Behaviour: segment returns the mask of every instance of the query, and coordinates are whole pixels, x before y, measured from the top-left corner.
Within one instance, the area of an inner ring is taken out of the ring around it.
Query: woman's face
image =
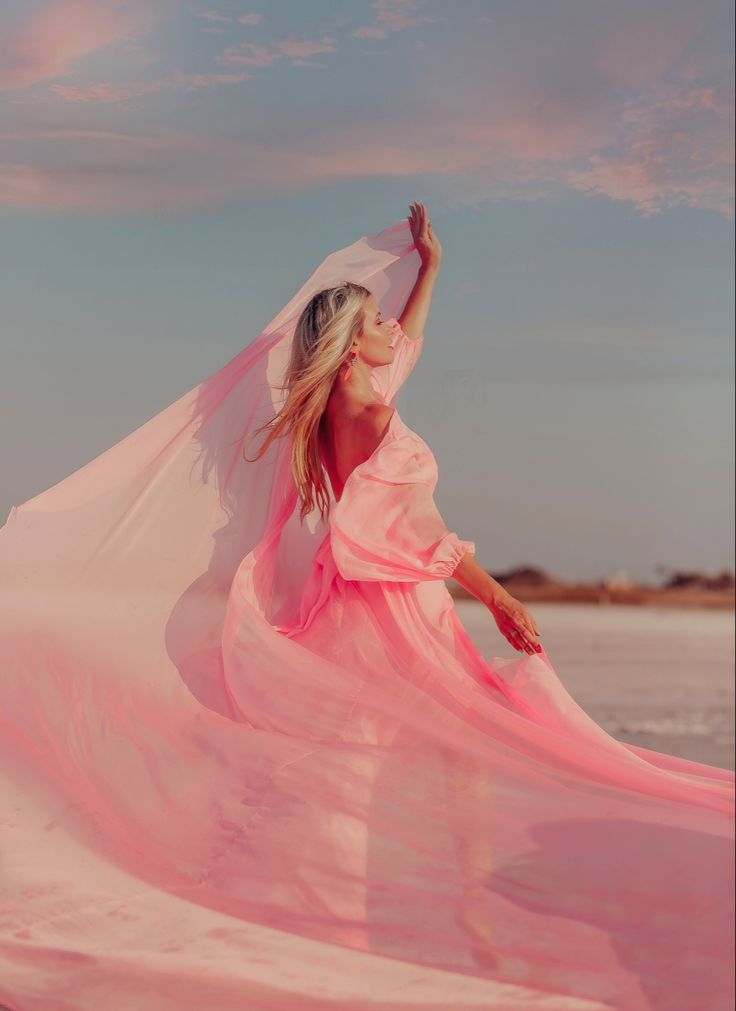
[[[359,339],[359,352],[362,358],[371,366],[375,367],[392,362],[394,354],[392,347],[396,332],[396,324],[385,322],[375,299],[372,295],[367,298],[363,308],[364,319],[362,333]]]

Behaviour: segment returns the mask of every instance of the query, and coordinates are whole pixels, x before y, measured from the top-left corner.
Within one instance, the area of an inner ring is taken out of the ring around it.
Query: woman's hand
[[[520,602],[505,590],[495,597],[492,603],[487,605],[494,617],[500,631],[514,647],[519,651],[523,649],[530,654],[543,651],[537,640],[539,631],[535,620]]]
[[[438,269],[441,263],[442,249],[439,241],[433,232],[429,214],[424,204],[417,202],[413,202],[410,209],[409,222],[413,238],[423,266],[427,268]]]
[[[539,633],[536,621],[520,602],[510,595],[507,590],[480,565],[473,552],[464,553],[451,576],[473,596],[485,605],[493,614],[500,631],[517,650],[525,649],[527,653],[542,652],[542,648],[536,639]]]

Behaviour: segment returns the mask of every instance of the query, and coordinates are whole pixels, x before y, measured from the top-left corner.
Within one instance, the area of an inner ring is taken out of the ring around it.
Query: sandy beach
[[[524,602],[538,622],[541,639],[556,673],[578,704],[617,739],[724,768],[734,769],[734,613],[724,610],[559,603]],[[485,658],[515,655],[515,651],[500,633],[491,614],[474,600],[457,600],[456,607],[461,620]]]

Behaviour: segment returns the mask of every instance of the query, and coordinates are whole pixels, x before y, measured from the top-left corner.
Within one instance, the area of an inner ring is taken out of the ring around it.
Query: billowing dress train
[[[259,398],[284,364],[268,355],[286,336],[305,295],[344,275],[364,280],[396,314],[412,277],[405,223],[332,254],[264,335],[209,381],[65,481],[13,511],[0,532],[2,680],[2,912],[0,1002],[17,1011],[187,1011],[438,1008],[573,1011],[728,1011],[732,1006],[732,909],[733,773],[616,741],[567,694],[546,653],[485,659],[461,624],[445,582],[473,542],[448,529],[434,501],[438,467],[428,444],[401,419],[395,402],[425,343],[400,332],[393,362],[372,372],[376,396],[395,409],[378,448],[350,474],[326,524],[298,525],[286,450],[256,466],[250,477],[231,451],[272,405]]]

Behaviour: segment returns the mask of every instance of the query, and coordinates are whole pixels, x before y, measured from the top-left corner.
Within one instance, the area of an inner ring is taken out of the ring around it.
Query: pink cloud
[[[322,148],[305,137],[304,144],[285,137],[278,141],[197,136],[162,129],[152,135],[55,129],[50,131],[22,131],[0,134],[4,147],[17,149],[17,157],[0,164],[0,206],[48,211],[172,213],[189,208],[215,205],[231,197],[253,197],[268,192],[296,191],[334,179],[381,174],[415,174],[422,154],[399,156],[399,152],[364,135],[353,152],[350,134],[343,130]]]
[[[287,56],[302,58],[309,57],[321,53],[327,53],[336,51],[336,39],[332,37],[324,37],[320,42],[311,42],[291,33],[279,39],[277,46],[281,53]]]
[[[729,217],[732,211],[728,133],[717,125],[695,129],[682,123],[635,119],[628,145],[618,153],[605,153],[606,130],[589,128],[579,119],[562,119],[551,101],[534,109],[508,103],[484,122],[455,110],[443,117],[440,109],[412,115],[411,143],[407,145],[403,123],[388,125],[379,115],[345,123],[330,119],[331,129],[323,129],[316,144],[313,124],[306,119],[281,135],[272,131],[235,140],[230,136],[199,136],[164,130],[153,135],[50,132],[0,136],[9,150],[16,143],[18,155],[0,167],[0,204],[38,210],[174,212],[199,207],[216,206],[231,198],[259,198],[280,193],[294,193],[330,183],[382,177],[412,178],[430,171],[463,202],[499,198],[526,200],[543,198],[565,186],[633,203],[646,215],[675,205],[707,208]],[[662,103],[671,116],[683,105],[688,116],[703,115],[697,100],[680,91]]]
[[[81,104],[95,103],[106,104],[115,104],[124,103],[149,92],[153,90],[158,90],[156,84],[151,85],[121,86],[103,82],[94,85],[86,86],[52,84],[49,89],[67,102]]]
[[[208,88],[238,84],[254,76],[248,72],[231,73],[185,73],[177,70],[172,79],[173,85],[182,88],[187,91],[196,91]]]
[[[268,66],[284,56],[293,58],[295,63],[317,54],[335,52],[337,39],[328,35],[315,43],[295,34],[281,36],[273,49],[247,42],[228,48],[216,57],[218,63],[228,66]]]
[[[231,17],[222,15],[215,11],[206,11],[198,13],[198,17],[207,20],[216,22],[229,23],[233,20]]]
[[[280,58],[281,54],[273,50],[251,43],[242,43],[236,46],[230,47],[216,57],[218,63],[228,66],[268,66]]]
[[[252,78],[252,74],[246,72],[232,73],[187,73],[176,69],[169,77],[148,81],[125,84],[100,83],[87,86],[51,85],[50,90],[64,100],[72,103],[83,104],[97,103],[102,104],[120,104],[130,107],[130,103],[147,95],[169,90],[197,91],[207,88],[239,84],[245,80]]]
[[[75,61],[84,56],[120,40],[127,39],[149,27],[150,18],[142,4],[128,0],[110,0],[104,4],[93,0],[55,0],[14,26],[5,29],[0,37],[0,90],[18,89],[67,74]]]
[[[361,26],[352,33],[354,37],[363,39],[382,40],[387,37],[387,31],[376,26],[367,26]]]
[[[160,130],[153,136],[132,129],[122,144],[109,134],[63,135],[59,133],[4,135],[8,153],[0,171],[0,202],[29,209],[171,211],[214,205],[232,198],[254,198],[364,178],[434,176],[435,184],[466,202],[505,198],[531,201],[568,189],[630,203],[646,216],[678,205],[708,209],[730,218],[733,212],[733,97],[725,57],[714,59],[717,42],[703,34],[704,14],[687,6],[657,6],[657,16],[623,0],[622,5],[592,12],[588,7],[558,26],[558,14],[521,20],[511,8],[494,13],[493,33],[482,35],[475,21],[463,43],[461,76],[456,58],[434,61],[431,74],[421,73],[421,87],[404,92],[398,112],[388,118],[375,102],[357,114],[327,97],[324,106],[294,117],[286,105],[280,118],[270,116],[234,131],[224,122],[221,136]],[[234,85],[249,77],[251,70],[285,58],[293,64],[327,69],[311,59],[316,54],[334,52],[338,43],[332,35],[311,40],[288,34],[269,47],[246,43],[226,49],[216,59],[222,70],[195,74],[177,70],[141,83],[53,84],[53,94],[70,102],[130,103],[156,91],[200,89]],[[416,6],[394,4],[375,9],[394,13],[397,26],[418,15]],[[396,55],[412,73],[414,47]],[[435,54],[430,43],[419,62]]]
[[[355,38],[378,39],[385,39],[390,32],[396,32],[425,23],[430,23],[442,20],[439,16],[422,13],[418,0],[376,0],[371,5],[377,12],[374,24],[361,26],[352,33]]]
[[[252,13],[235,17],[223,15],[216,11],[207,11],[201,12],[196,16],[212,22],[224,24],[236,23],[248,25],[257,25],[263,23],[263,16],[257,13]]]
[[[733,105],[730,95],[720,88],[684,88],[676,90],[656,102],[630,106],[620,118],[620,141],[608,151],[591,153],[585,168],[567,171],[567,182],[575,188],[633,202],[646,217],[670,206],[699,206],[732,217],[733,145]]]

